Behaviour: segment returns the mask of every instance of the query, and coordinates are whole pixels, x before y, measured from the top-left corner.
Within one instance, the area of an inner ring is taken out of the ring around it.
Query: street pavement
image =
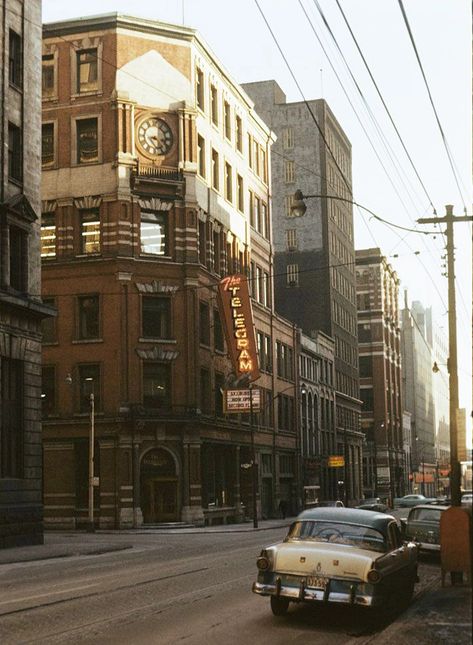
[[[373,645],[402,645],[411,643],[416,645],[467,644],[472,643],[472,614],[471,587],[465,584],[451,586],[449,577],[445,588],[440,586],[440,568],[438,576],[433,578],[417,595],[409,608],[400,615],[382,631],[365,636],[357,635],[350,643],[360,645],[369,643]],[[41,545],[0,550],[0,572],[2,565],[87,555],[97,555],[125,550],[133,548],[133,535],[190,535],[198,533],[261,533],[261,544],[265,543],[264,532],[279,528],[285,529],[294,518],[263,520],[258,523],[258,528],[254,528],[252,523],[196,528],[167,528],[139,529],[127,531],[98,531],[94,533],[66,532],[45,532],[45,543]]]

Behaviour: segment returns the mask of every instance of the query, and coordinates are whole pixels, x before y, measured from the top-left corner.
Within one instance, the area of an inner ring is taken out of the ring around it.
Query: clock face
[[[151,117],[142,121],[138,128],[138,140],[143,150],[150,155],[155,156],[167,154],[173,145],[173,137],[171,129],[166,122],[157,118]]]

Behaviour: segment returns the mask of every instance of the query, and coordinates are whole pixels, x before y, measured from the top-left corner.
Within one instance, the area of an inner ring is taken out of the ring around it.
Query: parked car
[[[428,498],[423,495],[419,494],[408,494],[403,497],[394,499],[394,505],[402,508],[413,507],[422,504],[427,504],[435,502],[435,498]]]
[[[463,493],[461,497],[461,504],[467,506],[467,505],[471,506],[473,501],[473,494],[471,493]]]
[[[276,617],[285,614],[291,602],[340,603],[378,609],[391,608],[394,597],[401,605],[412,597],[417,575],[417,547],[414,542],[404,543],[396,520],[390,515],[363,510],[343,508],[317,508],[303,511],[291,526],[285,541],[264,548],[257,560],[258,575],[252,589],[257,594],[270,597],[271,610]]]
[[[360,501],[360,502],[355,508],[362,510],[369,510],[379,512],[387,512],[390,508],[385,504],[383,503],[379,497],[375,498],[368,498]]]
[[[444,505],[419,505],[410,510],[404,526],[404,535],[406,539],[412,540],[418,543],[421,550],[432,551],[440,551],[440,520],[441,514],[450,506]]]

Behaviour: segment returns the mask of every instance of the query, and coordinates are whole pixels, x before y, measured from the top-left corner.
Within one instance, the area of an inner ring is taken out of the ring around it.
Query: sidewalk
[[[358,638],[352,642],[358,645],[470,645],[472,641],[472,594],[470,586],[462,585],[453,586],[449,584],[441,588],[440,575],[418,595],[407,610],[384,630],[365,639]]]
[[[83,531],[45,531],[44,536],[44,544],[0,549],[0,565],[86,555],[99,555],[133,548],[133,544],[122,542],[121,537],[125,535],[157,535],[211,533],[226,533],[260,531],[278,528],[286,529],[294,518],[259,520],[257,529],[253,528],[253,522],[239,524],[219,525],[206,527],[177,528],[143,528],[123,530],[98,530],[94,533],[87,533]]]

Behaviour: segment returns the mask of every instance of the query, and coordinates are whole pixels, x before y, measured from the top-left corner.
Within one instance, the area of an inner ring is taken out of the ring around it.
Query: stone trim
[[[102,202],[102,195],[89,196],[85,196],[77,198],[74,198],[73,202],[75,207],[79,210],[87,210],[95,208],[99,208]]]
[[[154,348],[148,349],[134,349],[138,357],[144,360],[157,360],[165,362],[170,362],[177,359],[179,352],[175,350],[167,350],[157,346],[152,347]]]
[[[154,211],[170,211],[173,206],[173,201],[165,201],[157,197],[151,197],[149,198],[141,197],[137,200],[139,204],[142,209]]]
[[[168,285],[163,282],[158,280],[155,280],[150,283],[136,283],[137,290],[141,293],[150,293],[169,294],[173,295],[177,291],[179,287],[174,285]]]

